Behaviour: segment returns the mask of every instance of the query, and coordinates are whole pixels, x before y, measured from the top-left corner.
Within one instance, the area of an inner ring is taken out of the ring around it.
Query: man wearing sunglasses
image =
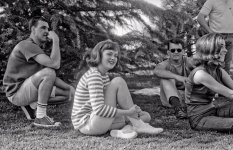
[[[60,125],[60,122],[56,122],[51,118],[47,116],[47,105],[50,103],[61,103],[70,99],[74,93],[74,88],[63,81],[56,76],[55,70],[60,68],[60,62],[61,60],[59,42],[59,38],[54,31],[49,31],[49,27],[48,23],[45,18],[41,17],[35,17],[30,20],[29,24],[29,28],[31,32],[30,37],[18,43],[14,48],[10,56],[9,57],[6,71],[4,75],[3,84],[5,88],[6,95],[10,102],[22,108],[26,116],[29,120],[35,119],[33,124],[36,126],[45,127],[55,127]],[[42,48],[43,46],[48,40],[52,42],[52,47],[51,54],[47,55]]]
[[[189,58],[185,56],[185,52],[183,48],[184,44],[182,40],[178,39],[174,39],[170,40],[166,43],[168,50],[167,49],[168,59],[163,61],[157,65],[154,71],[156,76],[157,75],[160,79],[160,98],[163,105],[169,107],[173,107],[175,111],[175,114],[176,118],[181,119],[186,119],[187,117],[185,100],[184,99],[184,84],[193,66],[190,59]]]

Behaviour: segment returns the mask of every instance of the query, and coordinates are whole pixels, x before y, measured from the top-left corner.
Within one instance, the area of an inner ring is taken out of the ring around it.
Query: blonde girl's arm
[[[159,63],[153,71],[154,74],[158,77],[162,79],[175,79],[176,81],[185,82],[185,80],[188,78],[174,73],[168,70],[166,70],[166,67],[167,63],[168,62],[164,61],[160,63]]]
[[[229,74],[223,69],[221,67],[222,75],[222,80],[223,84],[227,86],[229,88],[233,90],[233,81]]]
[[[202,70],[200,70],[196,72],[193,79],[195,84],[201,84],[205,86],[213,91],[222,95],[231,99],[233,99],[233,90],[232,90],[229,88],[221,84],[214,79],[211,75],[206,72]]]

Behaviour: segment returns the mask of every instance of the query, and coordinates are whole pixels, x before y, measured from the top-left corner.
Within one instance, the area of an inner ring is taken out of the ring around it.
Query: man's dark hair
[[[29,22],[29,30],[31,31],[32,26],[37,26],[39,21],[49,22],[42,16],[36,16],[32,18],[31,18]]]
[[[178,38],[173,38],[175,39],[171,39],[166,42],[167,48],[169,51],[170,47],[170,43],[177,44],[181,44],[182,48],[184,48],[184,44],[183,40],[182,40]]]

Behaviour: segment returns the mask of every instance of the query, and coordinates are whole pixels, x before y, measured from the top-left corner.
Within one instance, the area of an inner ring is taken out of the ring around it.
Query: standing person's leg
[[[229,73],[230,73],[230,68],[232,60],[233,52],[233,35],[223,35],[225,36],[226,48],[228,50],[225,56],[225,65],[224,69]]]
[[[182,101],[183,101],[180,96],[180,94],[177,89],[175,85],[175,80],[173,79],[165,80],[167,79],[161,79],[160,84],[160,96],[162,104],[164,104],[166,106],[170,106],[174,107],[175,111],[176,118],[183,119],[187,118],[187,116],[186,112],[183,107]]]

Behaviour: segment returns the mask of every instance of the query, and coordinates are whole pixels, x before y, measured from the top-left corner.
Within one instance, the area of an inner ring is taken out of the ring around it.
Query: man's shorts
[[[26,79],[21,86],[13,96],[9,97],[8,96],[9,101],[15,105],[20,106],[25,106],[38,101],[38,90],[34,85],[31,80],[31,76],[30,78]],[[50,97],[55,97],[56,86],[53,86],[53,89],[51,93]]]

